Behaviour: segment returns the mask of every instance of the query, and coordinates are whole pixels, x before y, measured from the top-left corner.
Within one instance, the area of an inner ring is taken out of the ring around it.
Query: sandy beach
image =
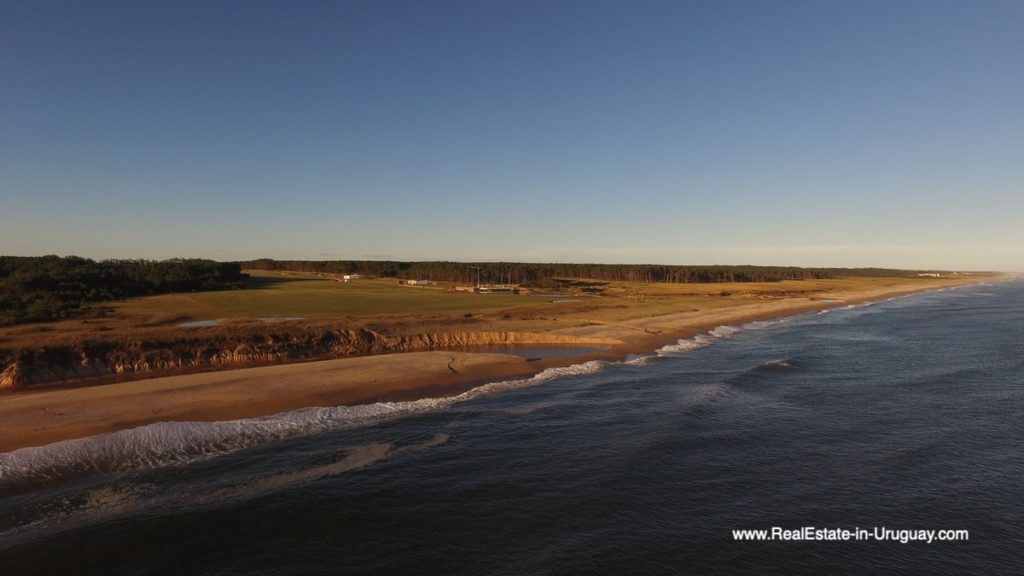
[[[719,326],[780,317],[943,287],[935,284],[906,283],[880,288],[830,293],[827,298],[794,297],[716,309],[674,313],[611,323],[592,322],[585,325],[554,331],[569,336],[605,339],[616,344],[584,354],[528,361],[524,357],[510,354],[439,351],[415,352],[297,363],[174,376],[95,386],[20,392],[0,396],[0,452],[136,427],[159,421],[212,421],[257,417],[310,406],[329,406],[410,399],[455,394],[478,384],[531,375],[549,367],[570,365],[594,359],[617,360],[629,354],[651,353],[659,347]],[[969,283],[967,279],[945,285]]]

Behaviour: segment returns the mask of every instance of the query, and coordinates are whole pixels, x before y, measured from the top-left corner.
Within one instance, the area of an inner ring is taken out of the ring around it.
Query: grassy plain
[[[0,350],[74,344],[85,341],[160,339],[209,336],[245,329],[259,329],[267,318],[302,318],[291,322],[316,327],[367,328],[391,334],[416,334],[458,331],[578,332],[589,327],[623,325],[642,326],[644,318],[680,313],[701,314],[728,308],[798,299],[810,301],[844,300],[856,294],[896,289],[911,290],[965,282],[968,278],[856,278],[771,282],[690,284],[599,282],[600,293],[588,293],[579,287],[567,286],[553,294],[547,290],[529,295],[477,294],[452,291],[450,286],[411,287],[398,284],[394,279],[361,278],[348,284],[315,274],[250,271],[251,278],[245,290],[151,296],[97,306],[93,315],[67,321],[0,328]],[[216,320],[218,325],[198,328],[181,327],[182,322]]]
[[[309,319],[481,314],[518,310],[529,312],[555,311],[574,316],[581,312],[599,310],[614,317],[627,318],[637,313],[650,314],[677,312],[682,308],[706,309],[734,306],[738,303],[796,297],[827,298],[844,292],[886,287],[908,282],[908,278],[860,278],[747,283],[680,284],[611,282],[602,284],[600,295],[589,294],[571,287],[558,291],[547,290],[529,295],[479,294],[456,292],[445,286],[415,287],[400,285],[395,280],[364,278],[344,283],[314,274],[249,271],[251,277],[245,290],[166,295],[134,299],[114,305],[117,316],[140,319],[151,324],[163,318],[178,320],[289,318]],[[913,279],[926,286],[932,279]]]
[[[515,307],[524,303],[521,297],[497,294],[483,295],[459,292],[450,292],[440,288],[399,285],[395,279],[362,278],[346,283],[314,274],[279,272],[247,271],[251,276],[244,290],[179,294],[135,299],[119,305],[117,310],[124,315],[153,315],[164,313],[187,315],[193,320],[243,318],[327,318],[375,315],[400,315],[434,313],[466,313]]]

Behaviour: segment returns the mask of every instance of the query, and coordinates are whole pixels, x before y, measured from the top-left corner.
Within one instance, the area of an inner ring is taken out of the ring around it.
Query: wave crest
[[[334,429],[362,426],[402,416],[436,410],[490,394],[535,386],[564,377],[596,373],[613,363],[596,360],[570,366],[548,368],[529,378],[508,380],[486,384],[451,397],[427,398],[404,402],[383,402],[362,405],[306,408],[263,417],[226,421],[202,422],[159,422],[135,428],[0,454],[0,488],[30,481],[48,481],[85,474],[118,472],[186,464],[279,440]]]
[[[741,332],[767,329],[785,323],[787,319],[769,320],[748,322],[739,326],[729,325],[719,326],[703,334],[699,334],[689,338],[679,340],[674,344],[666,345],[656,351],[657,356],[666,357],[680,356],[693,350],[706,347],[720,340],[731,338],[736,334]]]

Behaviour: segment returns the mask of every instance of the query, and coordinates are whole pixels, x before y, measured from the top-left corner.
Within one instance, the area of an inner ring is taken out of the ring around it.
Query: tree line
[[[421,262],[344,260],[338,261],[316,261],[259,259],[237,263],[244,269],[305,272],[342,275],[355,273],[376,276],[427,280],[440,282],[475,283],[478,277],[482,283],[511,283],[527,285],[547,285],[554,279],[589,279],[607,281],[690,283],[731,282],[770,282],[787,280],[824,279],[843,277],[888,277],[913,275],[911,271],[876,268],[810,268],[744,265],[734,266],[719,265],[711,266],[610,264],[484,262],[472,263],[437,261]]]
[[[49,321],[71,316],[88,304],[136,296],[206,290],[219,290],[243,287],[248,276],[242,273],[238,263],[198,259],[144,260],[108,260],[98,261],[74,256],[64,257],[53,256],[27,257],[0,256],[0,326],[23,322]]]

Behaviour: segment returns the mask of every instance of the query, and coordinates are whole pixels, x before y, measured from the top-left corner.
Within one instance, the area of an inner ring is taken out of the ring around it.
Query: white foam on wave
[[[741,331],[741,328],[727,325],[723,325],[715,328],[708,333],[717,338],[728,338],[732,336]]]
[[[754,321],[746,323],[740,327],[744,330],[761,330],[770,328],[789,322],[789,317],[772,320],[766,320]]]
[[[706,333],[696,335],[690,338],[680,339],[675,343],[664,346],[656,351],[658,357],[673,357],[685,354],[693,350],[709,346],[720,340],[730,338],[741,331],[763,329],[778,323],[779,322],[759,321],[745,324],[741,326],[722,325],[715,328]]]
[[[406,412],[412,408],[396,403],[380,403],[368,405],[328,408],[309,408],[266,417],[229,421],[203,422],[160,422],[136,428],[84,438],[59,442],[40,447],[26,448],[0,455],[0,483],[15,482],[25,479],[52,479],[78,473],[123,471],[193,462],[269,441],[341,426],[354,425]]]
[[[711,345],[720,340],[727,339],[741,332],[763,330],[784,324],[790,321],[791,317],[777,319],[752,321],[738,326],[732,325],[725,325],[719,326],[703,334],[699,334],[689,338],[679,340],[675,343],[663,347],[656,351],[657,357],[673,357],[686,354],[691,351]]]
[[[680,339],[677,343],[664,346],[656,351],[658,356],[676,356],[697,349],[702,348],[711,344],[713,340],[706,337],[701,337],[704,335],[699,335],[689,339]]]
[[[0,486],[31,480],[51,480],[79,474],[117,472],[187,464],[278,440],[334,429],[363,426],[402,416],[436,410],[490,394],[531,387],[564,377],[596,373],[612,363],[596,360],[570,366],[549,368],[531,377],[490,383],[451,397],[427,398],[404,402],[382,402],[364,405],[308,408],[263,417],[226,421],[204,422],[160,422],[140,427],[0,454]]]
[[[649,365],[651,361],[658,357],[655,355],[639,355],[631,354],[620,363],[626,366],[640,367]]]

